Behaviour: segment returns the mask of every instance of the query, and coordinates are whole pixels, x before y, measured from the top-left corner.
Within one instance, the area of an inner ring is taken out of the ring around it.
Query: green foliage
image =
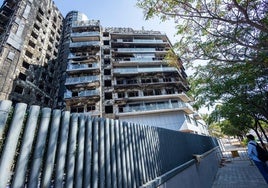
[[[187,93],[195,99],[194,107],[197,109],[203,106],[209,107],[217,105],[220,105],[207,120],[209,124],[217,123],[221,123],[221,131],[230,135],[242,135],[250,128],[256,129],[256,122],[262,121],[268,123],[268,57],[267,53],[268,45],[268,5],[266,1],[255,1],[237,0],[229,1],[213,0],[209,1],[199,0],[138,0],[138,6],[145,11],[145,17],[148,19],[154,16],[158,16],[164,21],[167,19],[174,19],[177,24],[177,33],[180,39],[174,46],[174,51],[177,51],[180,58],[187,66],[192,68],[196,71],[190,78],[191,91]],[[203,59],[205,63],[196,64],[194,63]]]

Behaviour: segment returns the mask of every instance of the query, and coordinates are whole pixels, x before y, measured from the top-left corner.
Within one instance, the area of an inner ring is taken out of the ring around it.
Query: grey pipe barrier
[[[134,188],[162,183],[175,173],[180,171],[174,169],[184,164],[191,164],[196,162],[193,159],[193,154],[203,154],[218,146],[217,140],[211,137],[173,131],[165,129],[105,118],[92,117],[87,113],[71,113],[67,111],[62,111],[57,109],[43,108],[36,106],[27,107],[27,105],[19,102],[14,109],[13,115],[10,101],[0,101],[0,133],[3,139],[0,154],[0,188],[4,188],[8,186],[18,188],[23,187],[27,188],[44,187],[59,187],[70,188],[75,187],[96,188],[100,187],[105,188]],[[11,121],[6,121],[10,115]]]

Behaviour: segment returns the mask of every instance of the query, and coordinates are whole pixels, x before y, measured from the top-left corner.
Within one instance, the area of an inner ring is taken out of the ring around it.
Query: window
[[[34,42],[30,40],[28,44],[30,45],[28,46],[32,46],[30,47],[35,48],[35,43]]]
[[[164,78],[163,81],[166,82],[171,82],[171,78]]]
[[[117,80],[117,84],[120,85],[124,84],[123,80]]]
[[[130,91],[132,92],[128,92],[128,97],[134,97],[139,96],[138,91]]]
[[[108,49],[104,49],[104,55],[109,55],[110,54],[110,50]]]
[[[22,73],[19,73],[19,77],[18,75],[19,79],[20,79],[24,81],[26,81],[26,75]]]
[[[33,54],[27,50],[25,53],[25,54],[27,57],[32,58]]]
[[[106,65],[110,65],[110,59],[104,59],[104,64]]]
[[[32,30],[31,36],[36,39],[38,38],[38,35],[34,32]]]
[[[105,113],[113,113],[113,106],[105,106]]]
[[[36,24],[34,24],[34,28],[39,31],[40,29],[40,27]]]
[[[111,75],[111,69],[104,69],[104,75]]]
[[[155,89],[155,95],[161,95],[162,93],[160,89]]]
[[[87,107],[87,111],[94,111],[96,109],[94,105],[88,105]]]
[[[124,98],[125,97],[125,93],[123,92],[119,92],[118,94],[118,98]]]
[[[144,93],[144,96],[150,96],[154,95],[153,90],[146,90],[142,93]]]
[[[104,45],[109,45],[109,41],[108,40],[104,40]]]
[[[105,99],[107,100],[108,99],[112,99],[112,93],[110,91],[109,93],[105,93]]]
[[[105,80],[104,83],[105,88],[106,87],[109,87],[113,84],[111,84],[111,80]]]
[[[22,66],[27,69],[30,67],[30,64],[25,61],[23,61]]]
[[[169,88],[171,89],[166,89],[166,94],[174,94],[175,92],[173,88]]]
[[[19,86],[16,86],[14,90],[14,92],[19,93],[17,94],[22,94],[23,92],[23,87]]]

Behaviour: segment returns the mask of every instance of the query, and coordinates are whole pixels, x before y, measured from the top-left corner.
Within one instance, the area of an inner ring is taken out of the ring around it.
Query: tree
[[[203,0],[138,0],[138,6],[144,9],[146,18],[148,19],[154,16],[158,16],[164,21],[167,19],[174,19],[177,24],[178,34],[181,38],[174,46],[174,51],[178,52],[179,57],[190,66],[195,68],[195,72],[190,79],[191,89],[188,93],[196,99],[194,105],[197,109],[203,105],[209,107],[217,104],[221,104],[221,110],[217,112],[219,117],[225,118],[230,125],[238,127],[242,132],[246,126],[254,128],[261,127],[261,122],[268,122],[268,18],[268,1],[256,0],[252,1],[242,0],[232,0],[228,1],[212,0],[207,1]],[[206,60],[205,64],[194,65],[195,60]]]
[[[173,19],[177,24],[177,33],[181,39],[175,45],[180,58],[190,65],[195,60],[203,60],[232,63],[249,61],[264,64],[267,68],[268,62],[267,56],[268,44],[268,40],[267,36],[268,30],[268,2],[260,0],[249,1],[245,0],[232,0],[228,1],[212,0],[207,1],[203,0],[138,0],[137,5],[144,10],[145,18],[148,19],[154,16],[158,16],[164,21],[168,19]]]

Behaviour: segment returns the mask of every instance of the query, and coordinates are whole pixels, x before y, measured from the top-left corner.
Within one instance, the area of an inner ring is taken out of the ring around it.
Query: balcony
[[[78,27],[94,26],[98,26],[100,25],[100,21],[98,20],[84,20],[82,21],[74,21],[72,22],[72,26],[73,28]]]
[[[179,94],[178,94],[180,99],[184,102],[188,102],[193,101],[183,92]]]
[[[83,32],[79,33],[71,33],[70,37],[71,37],[72,42],[79,42],[94,41],[100,41],[100,33],[98,32]]]
[[[152,67],[150,68],[115,68],[114,70],[114,74],[124,75],[125,74],[132,74],[145,73],[162,72],[172,72],[177,71],[177,69],[173,67]]]
[[[171,102],[168,101],[164,102],[146,103],[144,102],[139,104],[133,105],[129,105],[121,109],[122,111],[119,115],[121,114],[124,115],[136,113],[138,114],[159,112],[160,111],[176,111],[183,110],[185,113],[190,114],[194,112],[192,106],[187,103],[181,102],[180,101],[176,102]]]
[[[81,77],[71,77],[66,79],[65,85],[71,85],[76,84],[87,83],[97,81],[99,80],[99,77],[97,76],[83,76]]]
[[[99,68],[99,64],[97,63],[94,63],[90,64],[68,64],[67,69],[66,71],[68,72],[75,71],[79,71],[88,70],[97,69]]]
[[[98,41],[93,41],[89,42],[78,42],[70,43],[70,48],[77,48],[86,47],[99,46],[100,44],[100,42]]]
[[[73,93],[71,91],[67,90],[64,94],[64,99],[67,99],[81,97],[88,97],[97,96],[95,95],[99,96],[100,93],[99,90],[86,90],[78,92],[78,95],[77,96],[73,96]]]

